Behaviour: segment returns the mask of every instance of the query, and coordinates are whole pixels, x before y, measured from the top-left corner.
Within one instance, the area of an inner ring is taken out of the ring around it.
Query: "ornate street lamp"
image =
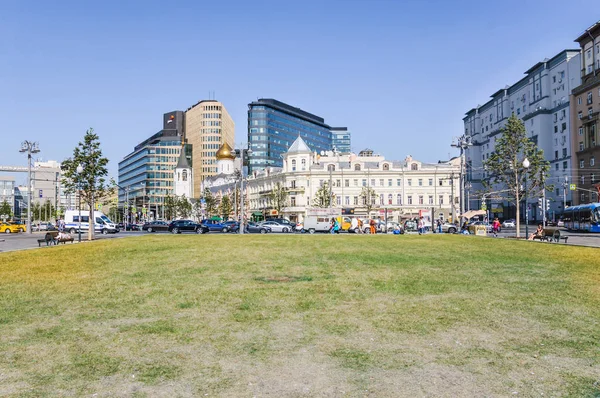
[[[530,161],[526,158],[523,160],[523,164],[525,176],[525,185],[524,192],[525,198],[526,226],[526,238],[527,240],[529,236],[528,233],[528,218],[529,214],[528,207],[527,198],[528,200],[527,187],[527,179],[528,169],[530,165]]]

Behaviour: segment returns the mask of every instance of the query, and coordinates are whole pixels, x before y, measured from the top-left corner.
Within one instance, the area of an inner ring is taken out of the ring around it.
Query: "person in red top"
[[[496,236],[497,238],[497,234],[500,230],[500,223],[498,218],[496,217],[493,222],[492,226],[492,230],[495,238]]]

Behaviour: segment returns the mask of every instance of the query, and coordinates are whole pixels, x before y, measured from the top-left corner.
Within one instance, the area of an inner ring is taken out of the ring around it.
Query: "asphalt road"
[[[39,247],[37,240],[44,237],[45,232],[33,232],[35,233],[0,234],[0,251],[3,252],[42,248],[47,246],[44,242]],[[581,233],[569,232],[561,229],[561,236],[569,236],[568,245],[577,245],[595,247],[600,247],[600,234]],[[135,236],[146,235],[148,232],[138,231],[127,231],[109,235],[96,234],[96,240],[125,238]],[[498,234],[498,238],[514,238],[516,234],[515,228],[505,229]],[[67,243],[65,245],[78,244],[78,237],[76,234],[74,243]],[[525,228],[521,226],[521,236],[525,238]],[[87,240],[87,234],[82,234],[82,243]],[[529,233],[531,233],[535,230],[535,226],[530,226]],[[167,233],[169,232],[158,232],[155,234]],[[282,234],[272,234],[275,235],[284,235]],[[538,244],[543,242],[534,242]],[[210,233],[215,235],[215,232]],[[470,238],[466,235],[465,238]]]

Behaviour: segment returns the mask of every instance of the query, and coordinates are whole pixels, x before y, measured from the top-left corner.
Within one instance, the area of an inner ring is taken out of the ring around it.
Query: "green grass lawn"
[[[459,236],[362,236],[350,235],[238,236],[212,235],[153,235],[0,254],[0,396],[116,396],[157,397],[198,396],[256,397],[353,396],[392,397],[437,396],[547,396],[600,397],[600,250],[534,242]]]

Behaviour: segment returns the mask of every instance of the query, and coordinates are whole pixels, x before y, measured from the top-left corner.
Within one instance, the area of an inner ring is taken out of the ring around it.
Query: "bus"
[[[581,205],[573,206],[566,208],[563,213],[562,218],[565,228],[570,231],[583,231],[596,233],[600,233],[600,203],[590,203]]]

